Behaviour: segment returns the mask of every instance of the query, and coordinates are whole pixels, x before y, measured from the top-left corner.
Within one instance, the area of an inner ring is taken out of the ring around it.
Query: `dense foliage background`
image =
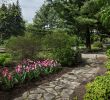
[[[36,13],[32,23],[26,23],[23,18],[21,8],[19,4],[19,1],[17,0],[17,2],[12,4],[11,3],[6,4],[5,1],[0,7],[0,48],[5,48],[4,54],[0,54],[0,62],[1,68],[5,66],[9,67],[15,65],[16,65],[25,59],[30,59],[33,61],[37,60],[52,59],[48,61],[56,61],[63,67],[74,67],[75,64],[77,64],[82,61],[81,58],[81,53],[79,53],[83,51],[99,50],[104,48],[104,43],[110,41],[109,37],[110,29],[110,1],[108,0],[46,0],[39,10],[40,11],[36,11]],[[103,76],[102,78],[98,78],[97,77],[96,82],[97,83],[93,82],[93,87],[95,85],[99,86],[100,84],[97,85],[100,81],[101,79],[103,81]],[[109,90],[107,90],[108,92],[104,91],[105,95],[107,92],[107,97],[106,96],[102,94],[98,95],[99,96],[105,96],[105,100],[109,95],[108,94]],[[90,97],[94,94],[88,94],[84,97],[86,98]],[[91,84],[90,87],[88,85],[88,91],[95,91],[91,89]],[[108,82],[108,76],[109,75],[105,76],[104,76],[107,80]],[[93,100],[97,100],[96,97],[93,96]],[[109,55],[110,51],[107,51],[107,55]],[[97,94],[97,91],[100,92],[100,88],[99,91],[97,89],[95,94]],[[7,78],[8,77],[4,77],[6,78],[8,82],[10,82]],[[101,88],[102,88],[106,86],[104,84]],[[6,75],[10,76],[10,73]],[[7,72],[7,69],[4,70]],[[33,71],[32,74],[34,73]]]

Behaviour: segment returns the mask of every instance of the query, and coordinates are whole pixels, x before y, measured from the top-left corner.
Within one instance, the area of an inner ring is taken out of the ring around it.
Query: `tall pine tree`
[[[18,0],[16,5],[13,3],[12,7],[11,5],[11,10],[9,10],[10,18],[10,26],[11,34],[16,36],[19,35],[23,34],[25,29],[25,23],[22,17],[21,10],[19,3],[19,2]]]
[[[18,0],[16,4],[12,3],[14,4],[8,4],[7,6],[4,4],[3,3],[0,9],[0,33],[3,34],[4,38],[8,38],[13,35],[15,36],[23,34],[25,30],[25,23],[22,17],[21,9],[19,3],[19,2]]]

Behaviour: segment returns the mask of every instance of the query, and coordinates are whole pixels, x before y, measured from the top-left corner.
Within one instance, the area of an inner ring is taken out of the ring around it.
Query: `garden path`
[[[100,74],[99,71],[103,65],[104,62],[102,58],[106,58],[107,57],[103,54],[89,54],[91,55],[86,54],[82,54],[83,59],[84,58],[88,58],[90,59],[86,59],[86,64],[83,66],[82,66],[75,68],[69,72],[63,75],[59,78],[58,78],[53,81],[48,83],[45,83],[33,89],[31,89],[25,92],[19,97],[12,99],[15,100],[73,100],[74,96],[74,92],[77,87],[81,84],[86,82],[89,81],[93,80],[95,77],[96,76]],[[100,60],[97,58],[101,58]]]

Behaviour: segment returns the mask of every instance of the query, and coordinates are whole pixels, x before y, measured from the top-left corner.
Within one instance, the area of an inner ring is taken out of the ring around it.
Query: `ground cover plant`
[[[84,99],[85,100],[109,100],[110,98],[110,73],[109,73],[104,76],[98,76],[92,83],[88,83],[86,87],[86,93]]]
[[[7,67],[11,67],[15,66],[15,63],[10,53],[0,53],[0,68]]]
[[[61,68],[59,64],[54,60],[48,60],[50,59],[45,60],[33,61],[29,59],[23,61],[19,64],[18,64],[12,72],[10,71],[9,70],[7,67],[5,67],[2,69],[0,75],[1,73],[1,82],[0,82],[2,90],[3,89],[7,89],[5,90],[13,88],[15,85],[24,84],[22,83],[28,82],[32,80],[36,80],[40,75],[47,75],[55,73],[61,70]]]
[[[86,93],[84,97],[84,100],[110,100],[110,59],[109,59],[108,60],[105,65],[105,66],[107,69],[108,70],[104,76],[100,76],[96,77],[96,79],[92,82],[88,83],[86,87]],[[107,54],[108,58],[110,57],[110,53],[109,52],[110,50],[108,50],[107,49]]]

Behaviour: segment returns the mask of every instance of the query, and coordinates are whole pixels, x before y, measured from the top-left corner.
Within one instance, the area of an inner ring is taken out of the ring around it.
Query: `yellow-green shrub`
[[[106,54],[108,57],[109,59],[110,57],[110,50],[109,48],[106,52]]]
[[[110,61],[107,61],[105,65],[105,66],[109,71],[110,69]]]
[[[106,74],[105,76],[99,76],[91,83],[87,84],[86,89],[87,91],[85,95],[84,100],[110,100],[110,74]]]

